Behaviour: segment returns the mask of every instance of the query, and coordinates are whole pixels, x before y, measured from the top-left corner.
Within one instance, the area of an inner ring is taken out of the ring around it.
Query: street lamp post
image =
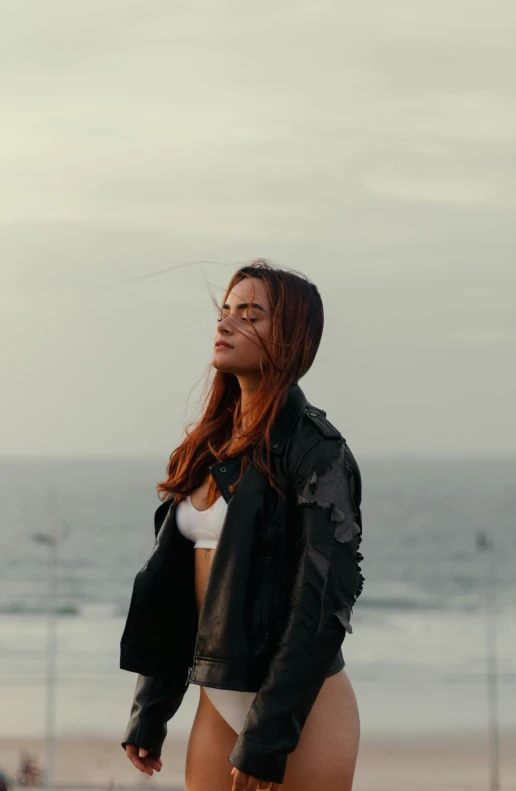
[[[45,544],[48,548],[48,556],[47,632],[46,655],[46,691],[45,714],[45,750],[46,756],[45,791],[52,791],[54,782],[55,754],[55,727],[56,693],[57,632],[58,582],[58,543],[60,538],[58,528],[58,504],[57,491],[52,487],[48,487],[47,492],[50,532],[32,535],[34,541]]]
[[[476,545],[480,552],[490,550],[489,560],[486,564],[485,598],[486,610],[486,648],[487,670],[487,685],[489,728],[490,782],[489,787],[490,791],[500,791],[500,757],[498,711],[497,677],[496,622],[496,566],[493,540],[488,537],[486,532],[479,530],[476,536]]]

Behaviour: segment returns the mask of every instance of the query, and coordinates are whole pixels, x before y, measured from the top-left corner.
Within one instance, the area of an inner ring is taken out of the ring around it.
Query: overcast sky
[[[208,290],[220,297],[235,268],[257,257],[303,271],[319,286],[325,306],[325,334],[313,368],[299,383],[312,403],[323,408],[346,437],[358,460],[369,454],[490,454],[515,452],[516,355],[515,190],[516,156],[516,7],[513,2],[381,0],[367,2],[206,0],[92,0],[88,2],[7,0],[0,8],[1,115],[0,180],[0,274],[1,366],[0,453],[8,455],[154,455],[168,459],[186,421],[197,417],[202,378],[211,359],[216,318]],[[173,266],[179,268],[154,277],[142,277]]]

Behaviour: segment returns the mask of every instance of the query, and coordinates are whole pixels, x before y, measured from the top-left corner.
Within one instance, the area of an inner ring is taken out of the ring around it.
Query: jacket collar
[[[277,417],[272,426],[270,433],[271,448],[273,455],[282,453],[287,439],[301,413],[308,403],[305,395],[296,381],[288,389],[286,398],[278,413]],[[231,498],[229,488],[240,476],[242,456],[238,456],[229,460],[213,463],[209,468],[210,472],[227,503]]]
[[[289,387],[286,399],[279,412],[270,432],[271,444],[272,452],[278,454],[282,453],[284,448],[285,443],[293,427],[301,413],[308,403],[307,398],[297,382],[295,382]]]
[[[287,392],[286,398],[277,415],[270,432],[271,449],[273,454],[281,454],[294,425],[302,412],[308,404],[308,400],[297,382],[291,384]],[[217,470],[220,468],[225,473],[227,468],[231,467],[240,468],[241,457],[239,456],[228,461],[216,462],[210,466],[210,470],[213,469]]]

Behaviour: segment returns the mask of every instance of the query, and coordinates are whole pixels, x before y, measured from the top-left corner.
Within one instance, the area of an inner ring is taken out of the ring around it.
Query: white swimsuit
[[[221,495],[210,508],[199,511],[192,503],[189,495],[186,500],[180,502],[176,511],[176,520],[179,531],[186,537],[194,542],[194,548],[207,548],[214,549],[217,545],[226,515],[227,504]],[[257,693],[208,687],[203,687],[206,693],[221,715],[237,734],[242,730],[250,707]]]

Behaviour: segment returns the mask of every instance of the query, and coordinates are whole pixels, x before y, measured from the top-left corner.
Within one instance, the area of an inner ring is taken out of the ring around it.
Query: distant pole
[[[485,601],[486,605],[486,643],[489,732],[490,779],[489,787],[490,791],[500,791],[500,760],[497,683],[496,617],[496,571],[494,547],[494,541],[488,537],[486,532],[479,530],[476,536],[477,548],[481,551],[490,550],[490,557],[486,565]]]
[[[45,769],[45,791],[53,791],[55,764],[55,723],[56,699],[57,626],[58,586],[58,501],[57,492],[53,487],[49,487],[47,491],[50,532],[37,534],[32,537],[35,541],[45,544],[48,548],[48,567],[47,622],[46,667],[45,737],[46,764]]]
[[[52,791],[54,783],[55,755],[55,722],[56,700],[56,672],[57,650],[57,607],[58,585],[58,532],[57,493],[55,489],[48,489],[50,521],[53,532],[52,538],[49,542],[48,597],[48,626],[47,649],[46,719],[46,791]]]

